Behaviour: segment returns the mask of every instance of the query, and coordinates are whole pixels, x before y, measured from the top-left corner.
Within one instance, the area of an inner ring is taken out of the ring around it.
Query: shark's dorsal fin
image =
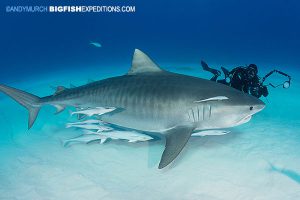
[[[134,75],[142,73],[155,72],[163,72],[163,70],[158,67],[147,55],[138,49],[135,49],[132,62],[132,65],[130,69],[127,74],[130,75]]]

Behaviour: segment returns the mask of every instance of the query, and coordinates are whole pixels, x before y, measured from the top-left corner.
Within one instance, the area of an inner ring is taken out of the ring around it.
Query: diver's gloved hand
[[[256,97],[259,98],[261,97],[260,87],[251,87],[250,89],[250,93],[251,95]]]
[[[261,86],[261,92],[264,97],[267,97],[269,93],[267,87],[268,86]]]
[[[265,86],[260,85],[260,86],[255,87],[251,87],[250,90],[250,94],[258,98],[260,98],[262,96],[266,97],[266,95],[267,97],[269,93],[267,87]]]

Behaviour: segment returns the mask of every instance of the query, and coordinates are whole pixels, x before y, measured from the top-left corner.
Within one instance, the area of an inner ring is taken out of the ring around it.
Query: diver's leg
[[[209,80],[216,82],[218,77],[220,76],[216,74]]]
[[[219,80],[216,82],[221,83],[226,85],[230,85],[229,84],[226,80],[227,79],[221,79],[223,80]]]
[[[221,68],[225,76],[226,79],[228,77],[230,72],[226,69],[226,68],[222,67]]]
[[[210,72],[214,75],[210,80],[215,81],[217,80],[218,76],[222,75],[220,74],[222,73],[218,70],[211,68],[203,61],[201,61],[201,65],[203,69],[204,70]]]

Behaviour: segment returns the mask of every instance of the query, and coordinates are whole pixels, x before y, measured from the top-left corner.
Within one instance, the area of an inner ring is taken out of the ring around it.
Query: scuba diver
[[[239,90],[252,95],[258,98],[262,96],[267,97],[269,93],[266,85],[263,85],[263,83],[260,79],[258,75],[258,69],[256,65],[254,64],[250,64],[249,66],[245,67],[241,66],[237,67],[230,71],[229,71],[223,67],[221,67],[222,70],[225,76],[225,79],[219,80],[217,80],[220,75],[221,75],[221,71],[211,68],[203,61],[201,61],[201,63],[203,70],[213,73],[213,77],[209,80],[228,85]]]

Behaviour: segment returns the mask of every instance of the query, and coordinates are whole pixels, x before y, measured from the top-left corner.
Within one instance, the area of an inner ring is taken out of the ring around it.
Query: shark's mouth
[[[237,124],[238,125],[240,125],[246,123],[250,121],[252,117],[252,115],[249,115],[239,121]]]

